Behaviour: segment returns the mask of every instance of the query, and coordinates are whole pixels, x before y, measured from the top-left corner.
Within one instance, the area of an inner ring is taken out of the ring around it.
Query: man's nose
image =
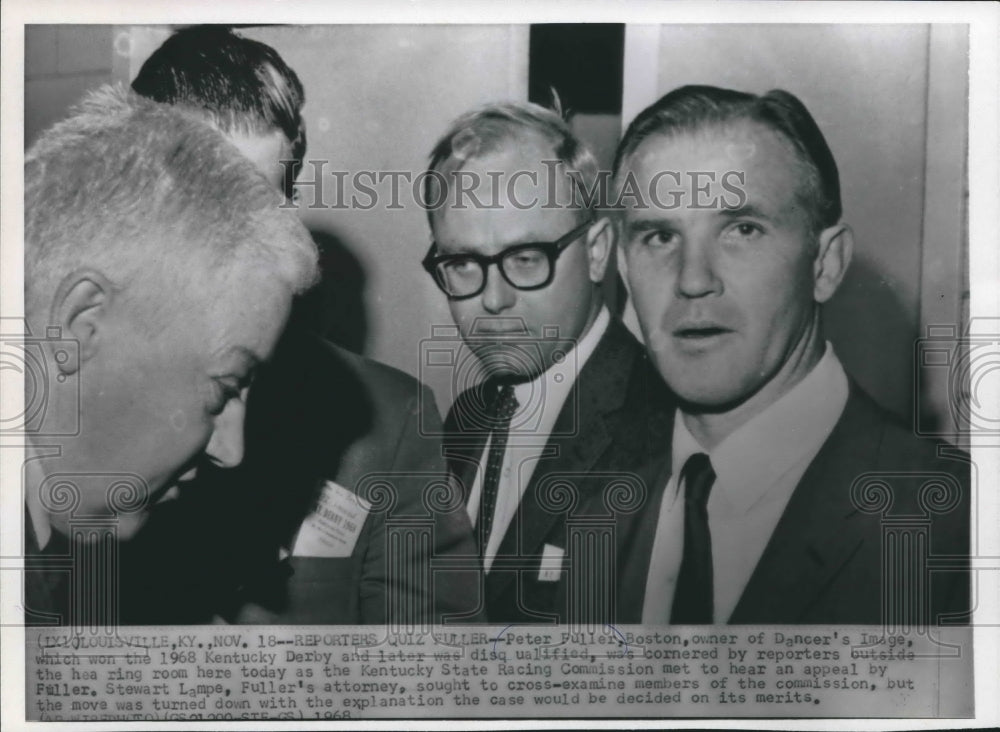
[[[486,281],[481,297],[482,304],[484,309],[491,314],[497,314],[511,307],[515,304],[517,296],[515,288],[504,279],[499,269],[499,265],[492,265],[485,270]]]
[[[717,276],[714,249],[706,242],[692,238],[685,241],[682,245],[680,253],[680,267],[677,279],[677,290],[679,295],[689,298],[694,298],[721,293],[721,282]]]
[[[221,413],[215,418],[214,429],[206,450],[207,455],[218,465],[225,468],[236,467],[242,461],[244,452],[244,426],[246,390],[242,391],[240,399],[230,399]]]

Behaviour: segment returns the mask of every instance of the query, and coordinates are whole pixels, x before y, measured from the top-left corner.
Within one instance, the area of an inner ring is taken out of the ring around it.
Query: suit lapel
[[[538,461],[512,521],[497,552],[501,556],[541,555],[547,537],[556,525],[567,517],[565,512],[554,512],[545,507],[540,499],[548,476],[589,473],[613,443],[619,442],[625,452],[632,452],[643,444],[616,432],[618,411],[624,403],[635,359],[640,354],[640,347],[625,327],[613,319],[607,330],[581,371],[561,410],[546,448],[547,455]],[[487,589],[488,600],[502,593],[515,576],[515,572],[490,573]],[[577,510],[601,484],[601,480],[572,480],[578,491]],[[635,464],[623,459],[623,465]]]
[[[795,490],[775,530],[730,619],[729,623],[796,622],[863,541],[866,526],[851,501],[850,488],[862,466],[875,466],[881,426],[877,413],[867,407],[865,400],[852,383],[851,393],[844,411],[830,436],[806,471]]]
[[[645,480],[646,500],[638,511],[618,517],[616,522],[619,552],[623,560],[619,562],[619,572],[615,599],[616,611],[615,623],[641,623],[648,574],[664,491],[672,473],[670,442],[673,429],[674,408],[671,403],[669,410],[655,410],[649,417],[647,434],[641,437],[647,446],[643,475]]]
[[[450,410],[444,425],[443,448],[449,471],[459,480],[465,504],[467,504],[489,434],[487,430],[481,428],[482,421],[481,406],[474,406],[486,404],[486,387],[483,382],[460,394]]]

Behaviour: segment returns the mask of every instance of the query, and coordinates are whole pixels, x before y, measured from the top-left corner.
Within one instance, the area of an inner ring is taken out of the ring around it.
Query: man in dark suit
[[[626,132],[615,160],[616,189],[623,191],[619,224],[628,282],[649,353],[680,401],[671,438],[673,474],[662,478],[656,509],[644,515],[619,600],[632,611],[626,620],[648,623],[857,623],[926,624],[948,619],[960,622],[967,611],[970,485],[968,456],[944,445],[917,438],[873,402],[846,373],[821,331],[821,309],[839,287],[851,259],[853,236],[842,220],[837,165],[816,123],[799,100],[782,90],[759,96],[710,87],[682,87],[642,111]],[[931,556],[950,566],[935,573],[928,569]]]
[[[279,207],[283,199],[223,136],[200,120],[114,87],[93,91],[68,118],[44,133],[25,155],[25,296],[28,331],[25,346],[28,454],[23,473],[26,514],[26,620],[29,624],[116,625],[118,578],[100,570],[117,565],[118,540],[131,538],[146,522],[156,501],[181,480],[190,479],[202,463],[234,467],[243,457],[244,400],[256,367],[270,356],[286,323],[293,297],[315,281],[317,253],[310,236],[294,214]],[[180,530],[163,536],[162,551],[168,553],[185,546],[187,536]],[[204,282],[243,282],[244,288],[206,290]]]
[[[462,341],[472,354],[454,354],[457,398],[446,420],[445,448],[462,489],[477,538],[485,574],[484,602],[489,622],[613,622],[616,612],[612,590],[620,558],[631,537],[630,525],[642,511],[650,478],[662,467],[670,398],[637,341],[604,305],[601,286],[613,246],[611,223],[583,201],[583,189],[593,190],[598,171],[594,158],[558,114],[529,103],[483,107],[457,119],[433,150],[425,194],[434,242],[423,264],[446,297]]]
[[[199,622],[216,615],[239,622],[333,624],[378,623],[424,624],[450,616],[477,618],[465,585],[475,584],[475,572],[433,572],[433,558],[470,552],[471,530],[457,500],[449,501],[439,435],[440,418],[431,391],[403,372],[346,351],[311,332],[306,303],[301,303],[272,360],[263,370],[249,397],[245,463],[238,469],[202,473],[198,491],[186,491],[174,505],[163,504],[158,529],[140,536],[135,555],[154,554],[161,534],[182,523],[200,538],[186,560],[165,559],[163,572],[173,580],[154,579],[136,593],[133,619],[145,622]],[[276,187],[288,188],[305,152],[305,132],[301,112],[305,94],[296,75],[272,48],[216,26],[180,30],[149,58],[132,85],[138,92],[163,102],[195,108],[211,118]],[[391,554],[391,546],[409,553]]]

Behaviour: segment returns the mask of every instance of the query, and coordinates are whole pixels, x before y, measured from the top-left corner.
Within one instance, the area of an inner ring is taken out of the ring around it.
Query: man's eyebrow
[[[752,204],[745,204],[745,205],[734,207],[729,207],[723,206],[720,210],[720,214],[729,218],[736,218],[741,217],[756,218],[766,220],[771,220],[774,218]]]
[[[641,218],[633,221],[629,221],[626,226],[627,234],[634,234],[667,229],[671,227],[671,221],[660,218]]]
[[[448,251],[444,251],[440,245],[440,244],[435,243],[436,251],[435,256],[464,256],[477,254],[470,245],[457,245]]]

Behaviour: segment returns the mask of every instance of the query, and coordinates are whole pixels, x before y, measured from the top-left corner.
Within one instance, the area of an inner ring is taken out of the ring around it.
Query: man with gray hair
[[[629,538],[629,526],[644,502],[645,484],[659,469],[670,398],[638,342],[607,308],[601,287],[613,249],[612,225],[586,197],[596,189],[597,163],[559,114],[533,104],[497,104],[473,111],[457,119],[433,149],[425,189],[433,242],[423,264],[447,299],[459,335],[475,358],[455,361],[459,393],[446,420],[445,448],[476,530],[485,575],[483,600],[489,622],[615,621],[614,580],[619,570],[616,562]],[[576,533],[577,519],[587,514],[591,532]]]
[[[144,523],[149,508],[176,482],[191,479],[203,459],[220,466],[238,465],[243,455],[244,396],[257,366],[268,358],[289,314],[293,296],[309,288],[317,276],[316,246],[293,212],[280,208],[283,198],[229,142],[203,121],[114,87],[104,87],[90,94],[68,119],[51,128],[27,151],[25,167],[25,293],[27,326],[44,372],[55,375],[45,395],[43,424],[26,427],[30,442],[24,473],[26,553],[26,623],[114,623],[113,610],[84,611],[113,596],[115,578],[92,578],[75,559],[89,542],[131,538]]]

